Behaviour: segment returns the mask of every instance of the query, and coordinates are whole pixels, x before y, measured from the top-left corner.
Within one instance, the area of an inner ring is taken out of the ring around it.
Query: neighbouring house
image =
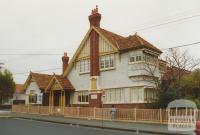
[[[100,27],[101,15],[96,7],[89,17],[90,27],[68,65],[68,59],[66,52],[62,60],[67,59],[67,63],[63,63],[63,73],[62,77],[66,82],[63,87],[62,85],[55,75],[51,79],[50,83],[46,89],[48,91],[60,90],[60,104],[64,106],[78,106],[101,107],[111,107],[113,104],[117,107],[134,107],[143,108],[154,101],[157,97],[157,92],[155,88],[155,83],[151,80],[160,79],[165,69],[166,62],[159,59],[159,55],[163,52],[155,46],[136,34],[125,37],[106,30]],[[51,92],[50,96],[51,106],[57,105],[54,101],[57,93]],[[66,96],[62,96],[64,91]],[[70,88],[63,90],[66,87]]]
[[[25,104],[25,99],[28,97],[23,93],[25,92],[24,85],[22,84],[16,84],[16,88],[14,93],[13,96],[13,104]]]
[[[45,89],[47,86],[50,80],[51,76],[52,75],[37,73],[30,72],[30,73],[24,85],[24,89],[25,89],[24,93],[26,97],[25,99],[25,103],[27,104],[31,104],[35,105],[33,104],[42,105],[48,105],[48,99],[49,101],[48,93],[45,93]]]

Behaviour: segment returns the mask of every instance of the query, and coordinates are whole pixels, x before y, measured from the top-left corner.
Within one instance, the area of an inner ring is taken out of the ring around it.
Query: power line
[[[133,31],[130,31],[129,34],[131,32],[141,31],[154,28],[157,27],[164,26],[162,25],[167,25],[173,23],[179,22],[190,19],[198,17],[200,17],[200,14],[196,14],[198,15],[195,15],[187,17],[181,18],[174,20],[162,23],[154,25],[148,26],[143,28],[137,29]],[[127,34],[129,32],[125,33],[123,34]]]
[[[136,30],[138,28],[145,27],[145,24],[147,26],[153,24],[151,23],[155,24],[156,21],[156,23],[165,21],[170,20],[174,20],[174,19],[183,17],[187,15],[188,17],[189,13],[188,15],[189,12],[191,15],[191,11],[192,13],[196,12],[199,12],[200,9],[198,8],[195,9],[189,10],[177,13],[173,15],[160,18],[157,18],[157,20],[152,20],[148,22],[146,22],[142,24],[140,24],[134,27]],[[164,21],[161,21],[162,20]]]
[[[193,43],[185,44],[172,47],[162,49],[160,50],[164,50],[171,49],[184,47],[196,45],[200,45],[200,42],[195,42]]]

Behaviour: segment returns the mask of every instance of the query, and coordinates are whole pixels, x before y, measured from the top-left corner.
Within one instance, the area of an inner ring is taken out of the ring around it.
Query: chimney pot
[[[91,11],[91,15],[89,16],[90,26],[99,27],[100,27],[101,16],[102,15],[98,13],[98,7],[96,4],[96,8]]]

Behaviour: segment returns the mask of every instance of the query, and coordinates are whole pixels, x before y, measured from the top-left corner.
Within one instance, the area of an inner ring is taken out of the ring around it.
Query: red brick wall
[[[64,56],[62,57],[63,67],[63,74],[66,69],[68,65],[69,57],[68,58],[67,53],[64,53]]]
[[[89,95],[89,107],[94,107],[101,108],[102,106],[102,100],[101,99],[102,93],[92,93],[90,94]],[[92,95],[97,95],[97,98],[96,99],[92,99]]]
[[[91,30],[90,37],[90,57],[91,63],[90,61],[91,73],[90,71],[91,76],[98,76],[99,74],[99,36],[97,32],[93,30],[92,32]],[[92,26],[96,27],[100,27],[101,14],[98,13],[98,7],[96,7],[96,8],[92,10],[91,15],[89,17],[90,27]]]
[[[93,76],[98,76],[100,71],[99,70],[99,37],[98,33],[93,30],[92,32],[91,30],[90,39],[90,61],[91,59],[90,66],[91,70],[90,75]]]

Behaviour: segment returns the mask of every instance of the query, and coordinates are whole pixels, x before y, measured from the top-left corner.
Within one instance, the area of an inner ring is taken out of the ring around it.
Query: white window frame
[[[129,64],[137,63],[142,62],[144,61],[143,56],[143,52],[141,51],[136,51],[132,53],[131,52],[129,59]]]
[[[125,103],[125,88],[111,88],[113,89],[109,89],[105,90],[105,103],[108,104],[112,103],[113,104],[118,104]]]
[[[79,104],[88,104],[89,103],[89,92],[87,91],[82,91],[74,93],[76,94],[76,103]],[[83,98],[86,98],[88,101],[83,101]],[[79,97],[81,97],[81,101],[79,101]]]
[[[114,54],[110,54],[108,55],[104,55],[100,56],[99,61],[99,66],[101,71],[104,70],[114,69],[115,67],[115,58]]]
[[[141,87],[133,87],[131,88],[130,89],[130,99],[131,103],[144,103],[145,102],[144,95],[144,89]]]
[[[77,67],[79,68],[77,68],[80,74],[87,73],[91,72],[90,71],[90,59],[82,59],[84,60],[79,60],[77,63]]]

